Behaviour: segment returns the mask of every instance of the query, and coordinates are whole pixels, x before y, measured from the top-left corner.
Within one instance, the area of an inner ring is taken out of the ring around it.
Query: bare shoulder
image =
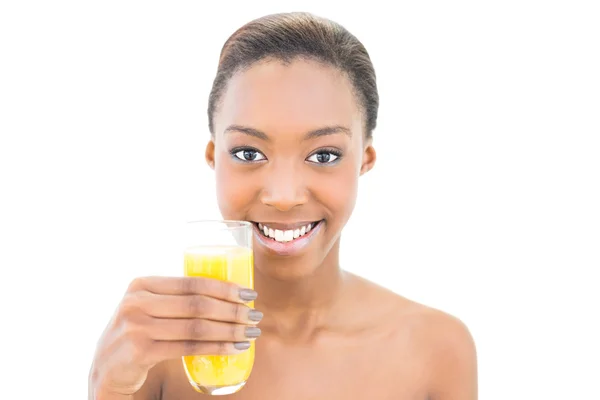
[[[412,335],[420,350],[420,357],[427,369],[429,398],[439,400],[476,400],[478,395],[477,374],[477,356],[474,338],[466,324],[459,318],[446,312],[406,299],[401,299],[398,322],[401,332],[403,323],[412,331]]]
[[[474,341],[469,329],[463,321],[457,317],[441,310],[411,300],[377,284],[360,277],[353,275],[355,290],[362,292],[360,297],[367,308],[372,309],[372,305],[378,305],[390,326],[400,329],[409,329],[418,334],[418,337],[430,347],[434,347],[443,350],[449,348],[461,348],[474,350]]]
[[[399,327],[406,326],[413,330],[418,336],[419,341],[438,356],[448,356],[454,353],[457,355],[471,356],[475,349],[474,339],[467,325],[458,317],[438,309],[396,295],[397,310]]]
[[[477,358],[475,341],[467,325],[458,317],[443,311],[406,298],[372,282],[357,277],[361,290],[371,299],[370,304],[385,304],[379,324],[386,327],[398,351],[409,351],[411,360],[417,365],[422,365],[426,369],[430,398],[438,400],[477,400]]]

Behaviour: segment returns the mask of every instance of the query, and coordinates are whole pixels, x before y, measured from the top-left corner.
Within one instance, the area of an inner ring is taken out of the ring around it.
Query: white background
[[[600,16],[592,1],[426,1],[384,5],[373,1],[332,5],[325,1],[268,2],[40,1],[36,3],[14,0],[0,4],[0,200],[1,334],[2,398],[87,398],[87,376],[96,342],[131,278],[154,273],[179,275],[182,269],[178,230],[187,219],[218,217],[212,171],[204,164],[203,153],[208,136],[206,104],[222,44],[233,31],[253,18],[279,11],[306,10],[331,18],[348,27],[367,47],[375,64],[381,99],[379,124],[374,136],[379,158],[375,169],[361,180],[360,200],[343,239],[343,266],[403,295],[458,316],[470,327],[478,348],[480,399],[557,399],[598,398],[599,325],[600,206]]]

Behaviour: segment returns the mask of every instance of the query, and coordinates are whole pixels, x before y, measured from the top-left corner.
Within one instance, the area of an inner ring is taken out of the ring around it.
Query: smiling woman
[[[275,14],[252,21],[231,36],[223,48],[209,101],[209,129],[211,134],[204,154],[208,164],[216,173],[218,205],[224,219],[253,222],[256,293],[201,279],[193,284],[174,284],[171,280],[141,278],[133,283],[103,339],[92,368],[90,392],[105,395],[101,398],[170,399],[194,399],[197,395],[188,384],[178,357],[200,351],[243,352],[233,344],[242,339],[233,334],[261,320],[262,336],[256,341],[256,363],[245,387],[231,397],[236,399],[453,399],[472,400],[478,398],[475,346],[467,328],[456,317],[409,300],[347,272],[339,264],[340,234],[351,216],[356,202],[358,179],[374,167],[376,155],[371,138],[376,125],[378,98],[375,72],[364,45],[339,24],[307,13]],[[172,332],[170,342],[154,331],[155,307],[172,310],[171,318],[188,318],[190,329],[178,334]],[[244,302],[255,300],[256,311],[244,308]],[[189,302],[187,314],[177,308]],[[165,302],[173,302],[173,308],[164,307]],[[229,333],[217,338],[216,331]]]

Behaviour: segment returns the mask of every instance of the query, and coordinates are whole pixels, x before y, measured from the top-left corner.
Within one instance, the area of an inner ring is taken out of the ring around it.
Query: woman
[[[232,284],[200,278],[141,278],[134,280],[100,341],[90,374],[90,398],[183,400],[199,398],[186,379],[181,362],[181,355],[237,353],[248,348],[248,340],[257,340],[256,361],[248,383],[231,399],[407,399],[472,400],[477,398],[476,350],[467,328],[455,317],[406,299],[339,268],[340,235],[354,208],[359,177],[375,166],[376,154],[371,142],[379,104],[374,68],[363,45],[339,24],[305,13],[287,13],[256,19],[234,33],[223,47],[208,109],[211,137],[204,156],[216,174],[218,203],[224,219],[253,221],[255,228],[255,292]],[[244,304],[256,298],[254,311]]]

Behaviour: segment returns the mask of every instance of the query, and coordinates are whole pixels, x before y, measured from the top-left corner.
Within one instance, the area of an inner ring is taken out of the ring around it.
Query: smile
[[[278,229],[275,227],[258,223],[258,227],[261,234],[266,237],[282,243],[289,242],[304,236],[311,231],[311,229],[319,223],[319,221],[311,223],[295,228],[289,229]]]
[[[309,222],[301,222],[293,224],[263,223],[255,222],[253,225],[257,233],[256,237],[259,243],[260,243],[272,252],[279,255],[291,255],[300,251],[308,245],[318,232],[323,224],[324,220]]]

